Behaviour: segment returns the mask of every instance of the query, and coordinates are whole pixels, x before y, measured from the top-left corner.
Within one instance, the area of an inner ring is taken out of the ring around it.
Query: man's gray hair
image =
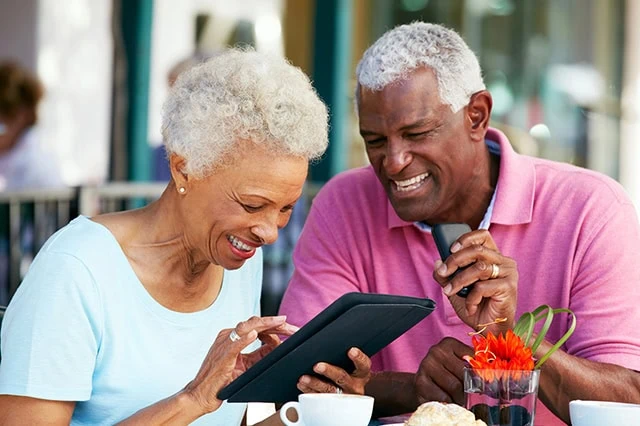
[[[328,146],[328,115],[326,106],[319,98],[306,75],[281,57],[245,50],[232,49],[186,71],[179,76],[163,107],[162,122],[162,133],[167,152],[178,154],[186,160],[184,172],[198,178],[205,177],[233,157],[226,154],[237,152],[239,141],[248,141],[265,146],[275,154],[299,156],[311,160],[319,158]]]
[[[412,71],[420,67],[430,67],[437,77],[440,97],[443,102],[449,105],[455,113],[467,104],[472,94],[485,89],[481,71],[477,58],[473,52],[456,32],[440,25],[421,22],[413,23],[399,26],[387,32],[367,49],[357,67],[356,72],[358,86],[371,90],[378,91],[390,84],[406,79]],[[356,101],[360,101],[357,95],[358,87],[356,93]]]

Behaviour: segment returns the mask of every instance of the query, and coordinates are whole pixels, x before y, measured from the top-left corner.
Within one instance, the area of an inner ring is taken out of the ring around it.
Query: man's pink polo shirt
[[[568,353],[591,360],[616,364],[640,371],[640,228],[634,207],[620,185],[602,174],[569,165],[516,154],[502,132],[490,129],[486,139],[499,142],[501,153],[499,181],[489,230],[501,252],[517,261],[519,276],[517,316],[542,304],[570,308],[577,316],[577,329],[563,348]],[[469,328],[460,321],[436,282],[432,278],[433,266],[438,254],[430,234],[397,217],[371,167],[364,167],[342,173],[326,184],[316,197],[293,255],[295,271],[283,299],[280,312],[288,315],[289,322],[301,326],[344,293],[354,291],[427,297],[437,302],[437,308],[430,316],[373,357],[373,370],[415,372],[431,346],[449,335],[470,344]],[[548,340],[555,341],[567,330],[568,322],[558,316],[547,335]],[[561,424],[543,405],[539,404],[536,424]]]

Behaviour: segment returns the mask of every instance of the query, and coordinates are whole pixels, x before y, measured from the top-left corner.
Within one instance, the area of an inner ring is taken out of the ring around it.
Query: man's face
[[[407,221],[425,221],[431,223],[453,221],[459,218],[461,209],[465,209],[465,201],[473,189],[474,171],[477,167],[477,146],[471,139],[469,130],[471,125],[466,107],[455,113],[441,101],[435,75],[430,69],[420,68],[412,73],[406,80],[387,86],[381,92],[361,88],[359,94],[359,106],[360,132],[364,139],[369,159],[388,196],[390,201],[400,218]]]

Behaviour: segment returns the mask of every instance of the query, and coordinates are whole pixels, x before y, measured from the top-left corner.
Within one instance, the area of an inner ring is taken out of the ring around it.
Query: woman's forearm
[[[158,402],[141,410],[118,424],[123,426],[140,425],[147,425],[151,424],[158,425],[188,425],[206,413],[202,412],[198,404],[192,398],[182,391],[174,395]]]

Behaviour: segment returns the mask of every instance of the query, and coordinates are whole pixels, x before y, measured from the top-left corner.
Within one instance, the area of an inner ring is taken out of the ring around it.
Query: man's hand
[[[314,366],[314,371],[324,376],[329,380],[323,380],[319,378],[305,375],[300,378],[297,386],[299,390],[305,393],[330,393],[341,392],[353,394],[364,394],[365,387],[371,378],[371,361],[369,357],[357,348],[351,348],[348,353],[349,358],[353,361],[356,368],[352,374],[347,373],[346,371],[338,367],[323,362],[319,363]]]
[[[461,236],[451,248],[452,253],[444,262],[436,261],[433,277],[442,286],[457,314],[467,324],[477,331],[484,324],[489,324],[500,318],[506,318],[506,321],[493,325],[487,328],[495,334],[512,328],[514,324],[517,298],[518,272],[515,260],[501,254],[490,234],[487,230],[477,230]],[[475,283],[467,298],[459,297],[455,294],[463,288]],[[458,269],[468,267],[458,272],[453,278],[449,277]]]
[[[429,401],[451,402],[464,405],[464,383],[463,370],[466,364],[461,357],[474,354],[472,348],[453,338],[448,337],[431,347],[427,355],[422,361],[416,374],[415,389],[419,404]]]

